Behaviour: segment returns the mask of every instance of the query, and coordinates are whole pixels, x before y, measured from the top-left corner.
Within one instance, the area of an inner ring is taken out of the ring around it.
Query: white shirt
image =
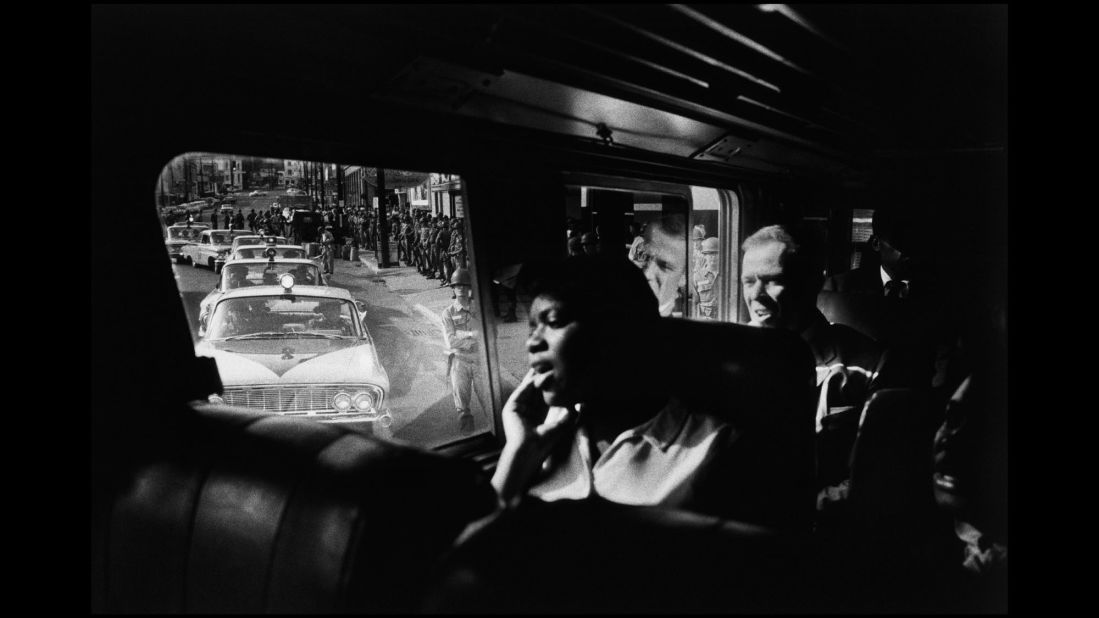
[[[582,427],[577,430],[568,458],[551,470],[548,477],[539,481],[528,492],[544,500],[581,499],[596,495],[614,502],[633,505],[658,505],[683,508],[692,500],[694,486],[709,462],[738,438],[739,434],[733,427],[709,416],[690,414],[673,398],[652,420],[621,433],[595,462],[591,461],[590,438]]]
[[[893,279],[885,270],[883,266],[879,266],[883,289],[885,290],[889,281]],[[910,282],[907,280],[901,280],[901,282],[907,286]]]

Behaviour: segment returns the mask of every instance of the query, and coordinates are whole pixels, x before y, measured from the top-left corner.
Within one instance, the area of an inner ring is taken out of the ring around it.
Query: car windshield
[[[279,295],[228,299],[218,303],[210,319],[206,339],[211,340],[325,338],[345,338],[357,336],[357,328],[354,322],[354,312],[351,303],[345,300],[291,295]]]
[[[210,236],[212,244],[228,244],[231,238],[230,233],[226,232],[220,232],[218,233],[212,233]]]
[[[202,228],[168,228],[168,235],[169,239],[178,240],[192,240],[197,238],[201,234]]]
[[[295,278],[295,285],[322,285],[321,274],[317,265],[309,264],[277,262],[269,263],[255,264],[226,263],[222,274],[223,289],[230,289],[260,285],[279,285],[279,278],[284,274],[292,274]]]

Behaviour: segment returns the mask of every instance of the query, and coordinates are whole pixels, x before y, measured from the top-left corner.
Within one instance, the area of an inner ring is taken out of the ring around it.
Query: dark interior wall
[[[1006,301],[1008,225],[1008,199],[1007,154],[1002,151],[972,151],[889,159],[881,163],[878,175],[879,181],[871,194],[879,207],[905,209],[918,213],[921,225],[919,232],[927,238],[927,249],[940,276],[950,284],[951,293],[963,300],[978,295],[990,301]]]
[[[594,189],[588,189],[588,205],[593,214],[593,223],[598,232],[600,249],[603,254],[613,254],[621,251],[621,247],[625,244],[624,231],[625,213],[632,212],[634,200],[632,193],[617,191],[610,191]]]

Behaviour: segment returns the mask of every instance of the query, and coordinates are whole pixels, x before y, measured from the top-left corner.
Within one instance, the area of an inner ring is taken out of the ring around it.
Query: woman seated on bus
[[[689,407],[673,394],[668,378],[668,359],[655,357],[661,321],[656,300],[642,272],[622,256],[570,256],[534,284],[530,314],[531,333],[526,342],[530,369],[501,411],[506,440],[492,482],[505,506],[527,493],[546,501],[562,499],[603,499],[623,504],[668,506],[778,528],[802,526],[794,505],[808,504],[811,512],[811,463],[801,482],[770,481],[783,461],[806,460],[794,450],[806,448],[804,440],[776,438],[781,432],[747,431],[723,419]]]

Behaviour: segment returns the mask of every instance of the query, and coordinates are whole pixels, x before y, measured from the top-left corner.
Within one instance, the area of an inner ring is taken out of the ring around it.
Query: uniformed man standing
[[[325,274],[334,274],[334,268],[335,240],[331,225],[326,225],[321,237],[324,253],[324,257],[323,261]]]
[[[454,293],[454,302],[443,310],[441,318],[448,355],[448,376],[452,389],[453,399],[458,415],[460,430],[470,432],[473,428],[473,417],[470,406],[473,393],[475,392],[484,410],[488,401],[482,385],[478,362],[479,344],[475,330],[478,318],[472,307],[472,297],[471,278],[468,270],[463,267],[454,272],[451,281],[451,286]]]
[[[717,319],[716,304],[716,280],[718,273],[717,259],[718,249],[718,238],[710,237],[702,241],[700,247],[701,258],[699,262],[700,267],[692,276],[697,309],[696,317],[707,319]]]

